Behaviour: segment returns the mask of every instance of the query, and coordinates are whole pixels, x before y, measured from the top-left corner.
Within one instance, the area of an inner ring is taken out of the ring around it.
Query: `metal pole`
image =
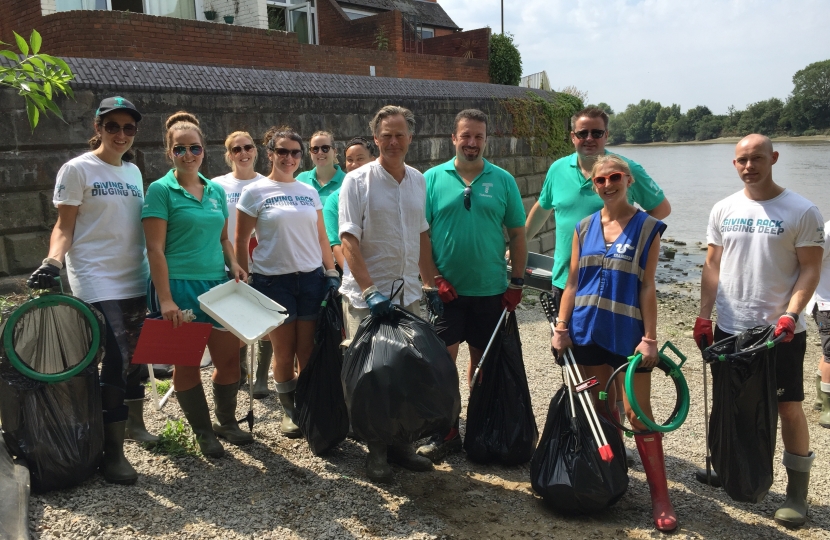
[[[504,35],[504,7],[503,9],[504,0],[501,0],[501,34]]]

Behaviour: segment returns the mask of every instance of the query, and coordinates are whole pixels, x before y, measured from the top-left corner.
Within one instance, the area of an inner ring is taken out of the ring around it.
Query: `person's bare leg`
[[[316,320],[304,320],[296,322],[296,356],[300,373],[305,368],[310,358],[314,348],[314,335],[316,327]]]

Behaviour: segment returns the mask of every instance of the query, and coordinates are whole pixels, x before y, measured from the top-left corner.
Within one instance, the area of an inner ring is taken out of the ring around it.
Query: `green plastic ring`
[[[684,422],[688,414],[690,405],[690,397],[688,385],[679,367],[666,355],[661,352],[658,355],[661,363],[665,365],[667,369],[661,368],[668,376],[672,377],[678,390],[678,401],[679,405],[664,424],[657,424],[646,416],[637,401],[634,391],[634,375],[642,359],[642,354],[637,354],[628,358],[629,362],[624,383],[624,387],[630,404],[638,420],[644,424],[649,430],[660,432],[669,432],[678,429]]]
[[[95,357],[100,346],[101,340],[99,326],[100,322],[95,315],[84,303],[73,297],[61,294],[48,294],[30,300],[22,305],[10,315],[3,331],[2,339],[4,348],[12,365],[25,376],[38,381],[52,384],[64,381],[76,375],[86,368]],[[17,322],[31,309],[55,306],[63,304],[78,310],[89,322],[92,330],[92,342],[89,351],[82,361],[75,366],[66,371],[53,374],[44,374],[32,369],[17,355],[13,345],[13,330]]]

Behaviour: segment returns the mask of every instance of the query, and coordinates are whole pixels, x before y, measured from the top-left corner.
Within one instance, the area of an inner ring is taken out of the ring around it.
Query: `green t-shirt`
[[[592,190],[592,180],[584,178],[577,162],[577,153],[559,159],[550,166],[538,202],[542,208],[548,210],[553,209],[556,225],[556,238],[552,276],[552,281],[554,286],[564,289],[568,277],[574,231],[577,223],[582,219],[600,210],[603,206],[602,199]],[[665,198],[663,192],[639,164],[620,155],[629,165],[635,181],[628,190],[628,202],[639,204],[644,210],[648,211],[658,206]]]
[[[336,173],[329,182],[323,186],[318,183],[316,173],[316,167],[309,171],[304,171],[297,176],[296,180],[311,186],[317,191],[321,201],[321,204],[325,205],[327,198],[340,189],[345,173],[339,165],[335,165]]]
[[[167,231],[165,245],[165,255],[170,279],[195,280],[221,280],[227,278],[220,237],[228,216],[226,195],[222,187],[199,174],[200,179],[204,185],[204,193],[201,202],[180,186],[171,169],[166,175],[149,186],[141,215],[142,219],[150,217],[159,218],[167,221]]]
[[[434,167],[425,173],[427,190],[426,201],[426,219],[430,225],[433,256],[440,274],[454,286],[458,294],[466,296],[489,296],[503,293],[508,285],[505,257],[505,244],[503,226],[509,229],[525,226],[525,214],[520,193],[514,178],[506,171],[484,160],[484,169],[471,183],[470,211],[465,208],[463,194],[466,184],[455,170],[454,158],[444,164]]]
[[[326,232],[331,246],[341,245],[341,241],[339,235],[339,196],[340,190],[338,189],[329,195],[323,206],[323,215]]]

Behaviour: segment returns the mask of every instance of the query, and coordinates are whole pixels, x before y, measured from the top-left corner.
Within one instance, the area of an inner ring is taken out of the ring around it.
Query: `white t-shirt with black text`
[[[823,219],[815,204],[787,188],[779,196],[765,201],[753,201],[746,197],[743,190],[720,201],[712,208],[708,225],[707,240],[709,244],[723,247],[716,301],[718,326],[727,333],[736,334],[753,327],[770,324],[774,325],[786,311],[799,275],[799,265],[795,248],[814,246],[821,248],[825,245]],[[796,325],[796,332],[807,330],[803,313]]]
[[[235,236],[237,221],[237,214],[235,209],[241,195],[242,190],[249,185],[258,180],[266,178],[258,172],[255,178],[248,180],[240,180],[235,177],[232,172],[227,174],[212,179],[212,181],[220,185],[225,190],[228,209],[229,209],[228,220],[228,237],[233,245],[235,241]]]
[[[66,162],[58,172],[53,199],[55,206],[70,205],[79,206],[71,247],[66,255],[67,271],[73,294],[87,302],[133,298],[145,294],[149,273],[141,215],[144,198],[141,172],[134,164],[123,162],[121,166],[110,165],[89,152]]]
[[[252,272],[265,275],[280,275],[297,272],[309,272],[322,266],[322,254],[318,233],[318,211],[323,208],[318,194],[314,188],[297,181],[289,182],[280,182],[264,178],[249,185],[244,189],[237,205],[238,209],[257,219],[255,228],[258,244],[253,253]]]

